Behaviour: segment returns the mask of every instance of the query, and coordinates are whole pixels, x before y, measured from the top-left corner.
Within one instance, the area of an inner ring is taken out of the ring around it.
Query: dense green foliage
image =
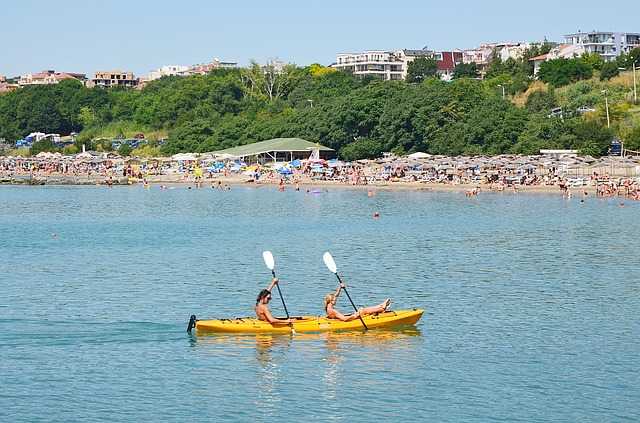
[[[501,85],[511,95],[523,92],[530,84],[528,60],[510,60],[504,62],[492,61],[484,81],[472,79],[479,75],[475,64],[457,66],[452,83],[429,77],[417,83],[383,81],[357,77],[317,65],[301,68],[289,66],[280,71],[255,65],[243,70],[219,70],[203,76],[181,77],[166,77],[151,83],[142,90],[86,88],[70,80],[56,85],[27,87],[0,97],[0,138],[15,140],[35,131],[54,132],[66,135],[73,131],[80,132],[77,144],[66,150],[81,151],[82,144],[92,149],[109,150],[111,138],[129,138],[141,132],[151,139],[169,138],[161,147],[163,155],[186,151],[207,152],[277,137],[299,137],[315,141],[338,150],[341,157],[349,159],[376,157],[386,150],[404,154],[419,151],[437,154],[495,154],[513,152],[532,154],[543,148],[577,148],[592,154],[603,154],[613,133],[603,128],[601,87],[572,85],[561,93],[543,91],[531,93],[521,108],[502,98]],[[563,119],[547,117],[551,108],[557,106],[575,109],[584,105],[597,108],[598,112],[588,119],[575,114],[566,114]],[[626,93],[623,88],[610,91],[610,103],[623,101]],[[625,111],[611,106],[613,124],[624,121]],[[415,67],[415,76],[430,75],[433,65]],[[156,143],[135,152],[143,155],[157,154]],[[51,145],[40,145],[35,150],[51,149]]]
[[[407,71],[407,75],[406,80],[410,83],[417,82],[421,82],[428,78],[436,77],[438,70],[436,59],[434,58],[419,57],[409,63]]]
[[[528,98],[527,97],[526,108],[533,113],[544,113],[549,111],[557,106],[557,102],[553,89],[548,91],[536,91],[530,94]]]
[[[609,62],[603,64],[600,69],[600,81],[609,80],[614,77],[619,75],[620,72],[618,64],[615,62]]]
[[[599,54],[594,53],[590,54],[586,54],[579,58],[567,59],[562,58],[548,61],[541,64],[538,76],[541,80],[550,84],[556,87],[564,86],[577,81],[589,79],[593,76],[594,71],[598,71],[600,80],[608,80],[618,75],[621,69],[630,69],[633,63],[640,63],[640,48],[636,48],[627,54],[622,54],[614,60],[610,62],[605,62]]]
[[[576,81],[592,78],[593,73],[593,68],[582,60],[580,59],[566,59],[562,58],[544,62],[541,64],[538,76],[543,81],[557,87],[563,86]]]
[[[466,78],[480,78],[480,73],[476,63],[472,62],[473,63],[460,63],[455,66],[453,74],[453,79]]]

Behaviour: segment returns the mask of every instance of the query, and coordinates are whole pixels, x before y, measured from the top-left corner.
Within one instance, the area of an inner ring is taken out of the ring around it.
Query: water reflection
[[[286,356],[290,349],[294,348],[303,354],[320,354],[323,360],[333,366],[338,366],[343,359],[344,355],[354,351],[374,356],[390,349],[396,350],[406,348],[413,338],[421,336],[421,332],[417,327],[400,327],[393,330],[378,330],[363,332],[352,331],[346,332],[301,333],[295,335],[287,334],[200,334],[190,337],[190,345],[195,348],[199,346],[221,348],[230,350],[254,348],[256,361],[259,366],[273,370]]]

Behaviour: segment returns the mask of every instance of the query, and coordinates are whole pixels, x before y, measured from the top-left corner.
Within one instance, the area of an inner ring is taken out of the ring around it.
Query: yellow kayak
[[[193,316],[189,325],[191,329],[192,323],[198,332],[231,333],[291,333],[291,326],[287,323],[277,323],[273,324],[251,317],[230,319],[198,320]],[[303,316],[294,318],[293,327],[296,332],[316,332],[358,330],[363,328],[362,322],[358,319],[346,322],[319,316]],[[368,328],[376,328],[403,325],[414,325],[420,318],[425,310],[419,309],[390,311],[363,317],[364,321]]]

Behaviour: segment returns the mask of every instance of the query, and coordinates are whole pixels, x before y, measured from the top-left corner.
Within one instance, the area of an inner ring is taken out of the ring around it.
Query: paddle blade
[[[275,266],[274,258],[271,252],[269,251],[264,251],[263,254],[263,259],[268,269],[273,271]]]
[[[337,273],[337,268],[335,262],[333,258],[329,252],[325,252],[323,256],[323,260],[328,269],[333,273]]]

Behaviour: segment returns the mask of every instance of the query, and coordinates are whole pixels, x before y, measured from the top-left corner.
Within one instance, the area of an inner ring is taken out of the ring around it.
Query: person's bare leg
[[[390,299],[386,299],[384,302],[374,306],[371,306],[360,309],[361,314],[362,316],[379,313],[383,312],[388,308],[391,301]]]

